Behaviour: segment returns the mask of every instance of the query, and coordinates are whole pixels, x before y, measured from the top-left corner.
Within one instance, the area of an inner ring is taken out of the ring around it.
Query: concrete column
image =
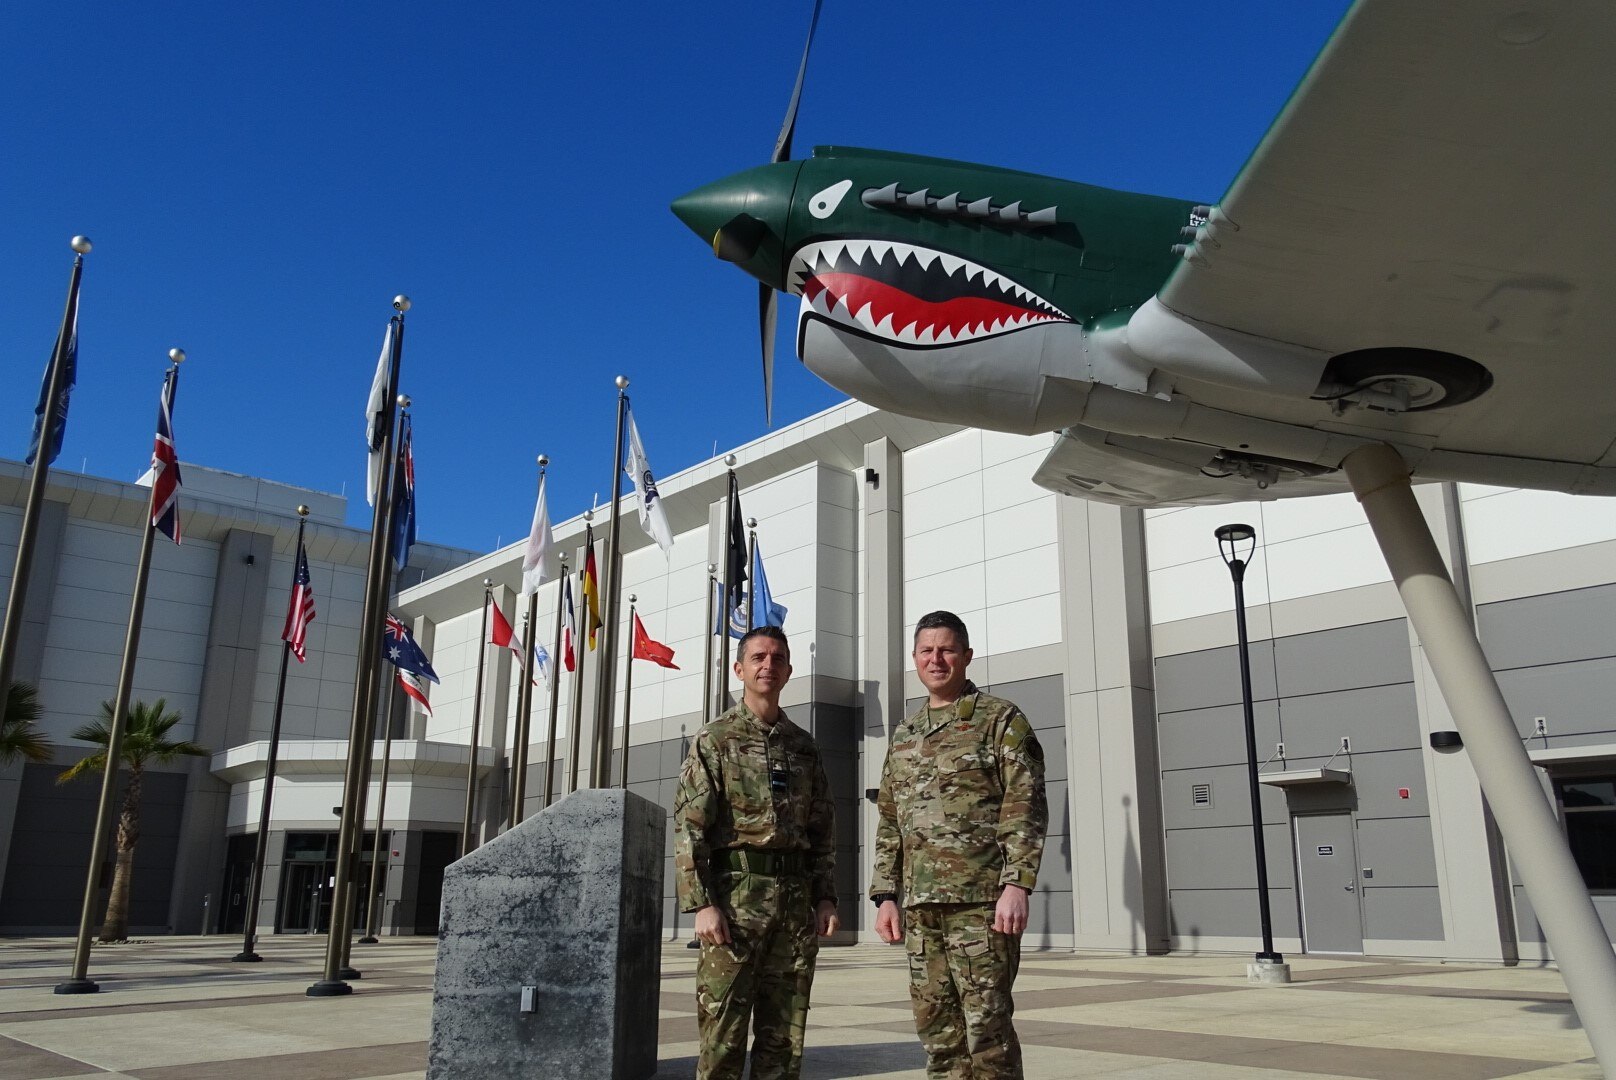
[[[866,856],[859,861],[858,887],[861,897],[868,892],[877,820],[876,808],[862,793],[879,787],[890,734],[904,718],[905,677],[910,649],[904,640],[903,479],[903,454],[890,440],[883,438],[865,444],[864,467],[858,474],[863,542],[859,587],[861,599],[860,654],[864,722],[860,776],[860,849]],[[860,929],[872,934],[873,910],[863,902],[857,906]]]
[[[433,657],[436,623],[424,616],[418,616],[413,620],[411,631],[417,643],[429,659]],[[425,740],[428,736],[428,718],[425,713],[414,707],[408,707],[406,711],[406,719],[402,737],[412,740]],[[390,670],[389,675],[396,679],[395,675]]]
[[[38,531],[13,668],[13,680],[38,686],[42,674],[44,650],[54,599],[59,562],[68,519],[68,504],[47,499],[41,502]],[[0,892],[3,888],[11,838],[14,830],[25,762],[18,760],[0,770]],[[51,704],[41,695],[41,729],[49,730],[46,720]],[[54,733],[53,740],[62,736]]]
[[[1075,947],[1158,953],[1168,950],[1169,936],[1144,524],[1142,512],[1065,497],[1057,499],[1067,698],[1067,741],[1073,880]]]
[[[211,751],[249,741],[258,663],[274,538],[271,534],[231,530],[220,544],[194,740]],[[169,922],[176,934],[202,933],[203,898],[211,896],[209,910],[218,910],[226,849],[225,828],[231,787],[211,774],[207,757],[186,760],[186,794],[170,901]]]

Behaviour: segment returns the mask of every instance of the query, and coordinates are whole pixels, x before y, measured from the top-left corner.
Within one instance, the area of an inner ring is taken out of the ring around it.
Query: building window
[[[1596,893],[1616,894],[1616,775],[1557,778],[1555,785],[1557,799],[1562,810],[1569,845],[1589,890]]]

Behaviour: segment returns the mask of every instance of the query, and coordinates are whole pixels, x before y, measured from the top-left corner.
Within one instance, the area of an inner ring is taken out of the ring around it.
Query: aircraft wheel
[[[1386,383],[1399,384],[1408,390],[1410,412],[1455,406],[1473,400],[1491,387],[1493,378],[1486,368],[1466,357],[1434,350],[1404,347],[1386,347],[1360,350],[1336,355],[1325,368],[1323,382],[1344,389],[1321,397],[1327,400],[1351,391],[1372,387],[1387,388]]]

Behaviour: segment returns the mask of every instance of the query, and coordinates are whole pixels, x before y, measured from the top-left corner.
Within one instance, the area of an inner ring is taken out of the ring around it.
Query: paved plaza
[[[1028,954],[1018,986],[1018,1027],[1025,1042],[1028,1080],[1075,1077],[1160,1078],[1280,1077],[1463,1080],[1501,1077],[1592,1078],[1600,1075],[1559,976],[1554,970],[1311,958],[1294,960],[1295,982],[1286,988],[1249,988],[1240,957],[1126,958],[1053,950]],[[231,964],[240,939],[176,937],[94,949],[90,974],[103,985],[100,994],[69,998],[50,993],[70,969],[71,942],[61,939],[0,940],[0,1080],[45,1080],[57,1077],[131,1077],[149,1080],[274,1077],[278,1080],[413,1080],[424,1075],[435,939],[397,939],[353,949],[363,977],[350,998],[309,999],[303,989],[320,974],[323,937],[271,937],[260,942],[261,965]],[[823,951],[811,1017],[805,1078],[862,1077],[883,1080],[922,1080],[924,1063],[910,1022],[905,959],[897,948],[866,945]],[[695,1067],[694,952],[672,944],[663,953],[659,1078],[689,1080]]]

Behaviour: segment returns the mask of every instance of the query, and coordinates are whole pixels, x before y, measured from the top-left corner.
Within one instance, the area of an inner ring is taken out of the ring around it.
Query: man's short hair
[[[970,649],[968,630],[962,620],[954,613],[944,610],[938,610],[922,616],[916,625],[914,639],[917,644],[920,632],[929,629],[947,629],[955,634],[962,648]]]
[[[786,635],[781,628],[770,625],[766,625],[749,629],[742,637],[737,645],[736,659],[740,660],[744,655],[747,642],[756,637],[761,637],[779,641],[785,648],[788,660],[790,656],[790,646]]]

